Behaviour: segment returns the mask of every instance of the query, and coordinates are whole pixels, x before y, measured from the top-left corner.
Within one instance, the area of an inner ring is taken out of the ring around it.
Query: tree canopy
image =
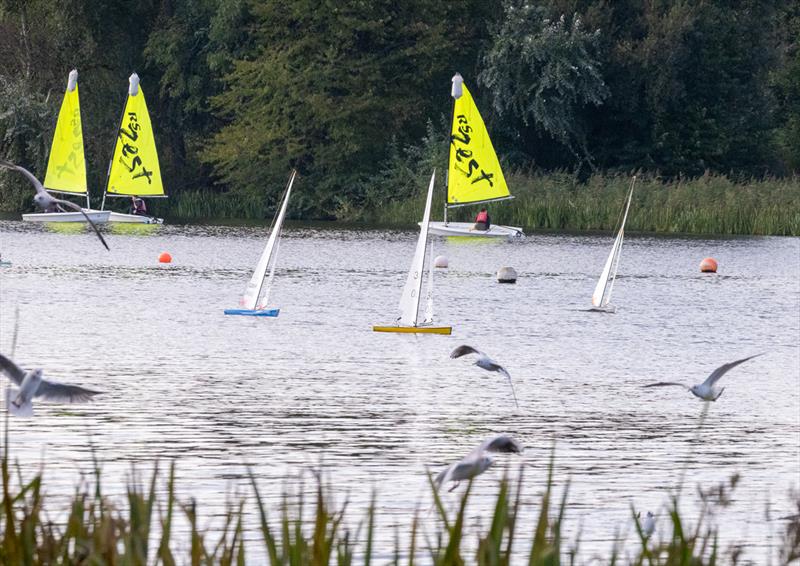
[[[475,96],[502,159],[510,168],[577,171],[647,169],[666,176],[699,175],[707,171],[746,176],[794,174],[800,166],[800,7],[777,0],[540,0],[503,0],[447,2],[428,0],[299,0],[292,2],[241,0],[46,1],[0,0],[0,156],[19,162],[42,176],[60,99],[69,69],[79,69],[89,179],[95,194],[102,188],[130,72],[138,72],[150,103],[167,191],[200,191],[263,199],[268,206],[275,202],[290,168],[298,168],[308,187],[298,198],[299,210],[308,217],[332,217],[343,207],[384,202],[399,190],[391,183],[404,175],[390,171],[406,158],[426,162],[445,153],[432,142],[450,117],[450,76],[460,71]],[[9,198],[18,179],[0,178],[0,191]]]

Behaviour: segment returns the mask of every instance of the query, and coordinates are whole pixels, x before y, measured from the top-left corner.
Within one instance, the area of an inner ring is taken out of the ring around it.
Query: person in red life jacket
[[[139,197],[133,196],[132,199],[131,210],[131,214],[138,215],[142,215],[147,216],[147,211],[146,206],[143,200]]]
[[[474,230],[487,231],[490,229],[490,218],[488,212],[486,208],[482,208],[475,218]]]

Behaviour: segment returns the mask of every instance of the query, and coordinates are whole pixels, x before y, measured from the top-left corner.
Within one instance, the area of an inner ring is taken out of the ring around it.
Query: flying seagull
[[[19,388],[18,392],[8,388],[6,394],[7,409],[13,414],[21,416],[31,416],[33,412],[32,401],[34,397],[40,397],[48,401],[72,403],[87,401],[100,392],[73,385],[63,384],[43,379],[41,369],[25,371],[4,355],[0,354],[0,371],[4,372]]]
[[[65,206],[83,214],[87,221],[94,230],[103,245],[108,251],[109,247],[97,227],[82,208],[72,202],[53,197],[44,187],[35,176],[26,169],[20,166],[4,161],[0,160],[0,167],[18,171],[26,177],[36,190],[36,194],[33,199],[36,206],[44,210],[55,208],[60,208]]]
[[[471,479],[486,471],[493,463],[493,459],[486,453],[513,453],[520,454],[523,450],[522,446],[514,439],[506,435],[499,435],[487,439],[461,460],[453,464],[438,474],[434,481],[436,487],[440,488],[443,483],[449,481],[455,483],[449,491],[453,491],[461,481]]]
[[[718,388],[714,387],[715,383],[727,372],[738,365],[758,356],[763,355],[762,353],[722,365],[713,371],[703,383],[698,385],[688,386],[682,383],[674,382],[658,382],[642,386],[645,387],[678,386],[685,388],[697,397],[705,401],[716,401],[722,394],[725,388]]]
[[[475,354],[479,357],[473,364],[488,371],[492,371],[497,372],[505,376],[508,380],[511,387],[513,397],[517,408],[519,407],[515,393],[512,380],[510,375],[505,368],[490,358],[484,353],[468,345],[461,345],[454,349],[449,356],[452,358],[458,358],[470,354]]]

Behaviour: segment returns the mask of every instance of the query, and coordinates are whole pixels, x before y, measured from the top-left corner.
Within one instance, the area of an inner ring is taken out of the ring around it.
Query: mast
[[[462,96],[463,92],[462,86],[463,84],[463,78],[457,71],[451,80],[451,97],[453,98],[451,116],[450,128],[448,136],[448,167],[445,174],[445,187],[444,212],[444,223],[447,224],[447,218],[449,191],[449,173],[450,145],[453,143],[451,138],[455,116],[455,105],[457,100]]]
[[[127,98],[138,91],[139,76],[134,72],[129,78],[129,91],[124,104],[123,105],[123,110],[120,117],[119,125],[114,137],[115,141],[112,147],[112,155],[109,161],[107,172],[106,184],[101,205],[101,210],[103,210],[108,192],[110,177],[114,155],[116,148],[116,140],[120,135],[124,123],[125,113],[127,106]]]

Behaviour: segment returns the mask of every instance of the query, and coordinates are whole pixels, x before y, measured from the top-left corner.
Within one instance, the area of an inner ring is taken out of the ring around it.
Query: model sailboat
[[[106,196],[125,197],[166,198],[161,176],[152,125],[143,92],[141,88],[138,75],[134,72],[129,79],[128,94],[108,175],[106,190],[103,199],[103,209],[105,205]],[[109,218],[110,222],[144,223],[162,223],[163,219],[144,214],[125,214],[112,211]]]
[[[447,210],[451,208],[510,199],[514,197],[510,193],[486,127],[474,101],[461,76],[458,72],[453,78],[451,94],[454,99],[453,115],[451,130],[448,172],[446,185],[447,191],[443,222],[431,222],[430,229],[432,234],[451,236],[513,237],[524,236],[521,228],[495,225],[490,225],[490,230],[476,230],[473,223],[461,222],[447,222]]]
[[[609,312],[614,312],[616,309],[610,302],[614,284],[621,256],[621,251],[624,238],[624,229],[630,206],[636,177],[634,176],[632,181],[619,230],[616,237],[611,251],[604,266],[603,270],[593,293],[592,300],[593,310]]]
[[[67,86],[59,113],[48,160],[46,175],[43,185],[50,192],[74,195],[86,195],[86,208],[82,209],[93,222],[100,223],[108,221],[110,212],[90,210],[79,98],[77,69],[69,73]],[[37,222],[86,222],[86,216],[79,212],[70,210],[65,212],[50,212],[23,214],[23,220]]]
[[[226,309],[223,314],[230,315],[262,316],[275,317],[279,316],[280,308],[268,308],[268,301],[275,268],[281,231],[294,180],[297,172],[293,170],[291,174],[283,200],[266,245],[258,262],[240,302],[242,308],[236,309]]]
[[[433,286],[433,269],[430,270],[427,290],[426,305],[424,318],[420,321],[420,303],[422,286],[425,269],[428,229],[435,176],[435,170],[430,181],[423,220],[420,224],[420,232],[417,243],[414,256],[401,297],[399,306],[401,314],[398,320],[400,324],[396,326],[373,326],[373,330],[379,332],[451,334],[453,327],[441,327],[433,326],[433,304],[432,300]]]

